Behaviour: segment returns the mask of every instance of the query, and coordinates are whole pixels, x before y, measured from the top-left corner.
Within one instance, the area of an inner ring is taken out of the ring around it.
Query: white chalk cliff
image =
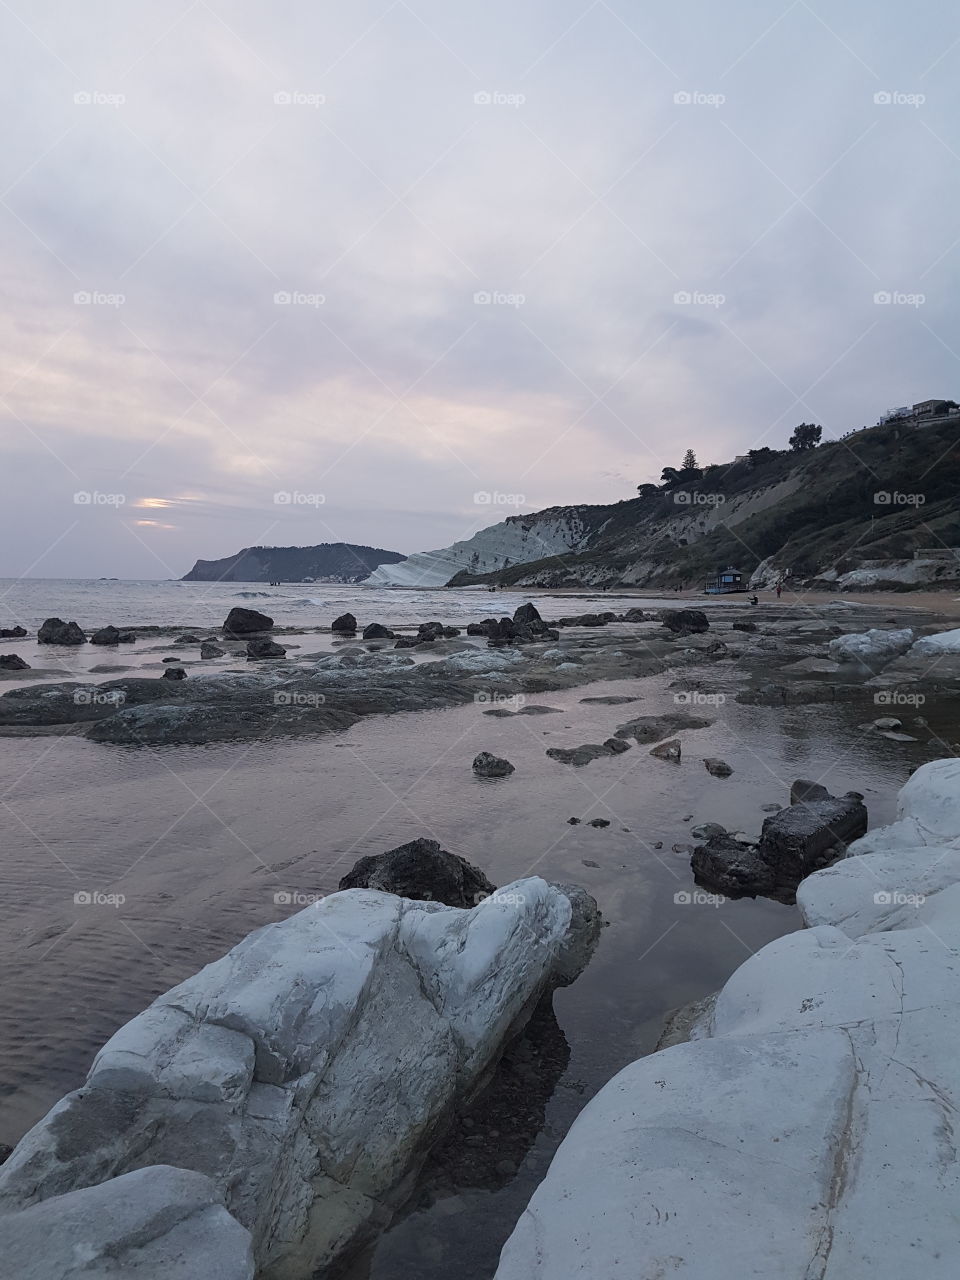
[[[247,937],[228,954],[164,995],[114,1035],[98,1054],[83,1086],[63,1099],[26,1135],[0,1170],[0,1259],[17,1258],[16,1280],[52,1280],[113,1273],[138,1280],[249,1280],[253,1273],[271,1280],[298,1280],[323,1271],[349,1248],[386,1224],[453,1107],[474,1089],[548,985],[569,979],[582,955],[584,910],[596,909],[589,897],[530,877],[506,887],[470,911],[364,890],[346,891]]]
[[[798,902],[807,927],[766,946],[735,972],[690,1040],[630,1064],[592,1100],[571,1129],[502,1254],[496,1280],[624,1280],[628,1277],[676,1277],[683,1280],[950,1280],[960,1272],[960,1164],[956,1135],[960,1093],[960,761],[950,758],[921,767],[900,792],[898,821],[851,844],[846,859],[811,876],[799,887]]]
[[[498,571],[513,565],[584,550],[590,537],[601,528],[584,517],[588,509],[576,507],[557,507],[533,514],[512,516],[444,549],[417,553],[398,563],[381,565],[370,574],[364,585],[371,586],[436,587],[444,585],[460,571],[482,574]]]

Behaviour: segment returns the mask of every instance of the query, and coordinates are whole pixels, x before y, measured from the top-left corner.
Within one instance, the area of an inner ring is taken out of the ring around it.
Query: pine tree
[[[687,471],[698,469],[698,465],[696,455],[692,448],[688,448],[684,456],[682,464],[682,470]]]

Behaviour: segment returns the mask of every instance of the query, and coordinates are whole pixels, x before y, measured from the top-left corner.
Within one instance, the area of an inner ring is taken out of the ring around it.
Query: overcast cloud
[[[169,577],[246,545],[352,541],[408,552],[449,544],[519,508],[473,501],[477,492],[515,496],[522,510],[627,497],[693,446],[702,462],[722,461],[759,443],[782,446],[798,421],[816,420],[831,437],[872,421],[889,406],[960,393],[959,11],[954,3],[678,1],[649,5],[562,0],[462,5],[446,0],[249,3],[244,0],[5,0],[0,6],[1,96],[6,126],[0,170],[2,575]]]

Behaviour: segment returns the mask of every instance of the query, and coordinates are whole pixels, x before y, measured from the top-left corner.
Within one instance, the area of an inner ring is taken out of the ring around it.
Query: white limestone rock
[[[112,1181],[55,1197],[18,1212],[0,1215],[0,1273],[15,1280],[99,1280],[100,1276],[135,1280],[254,1280],[254,1263],[249,1233],[230,1216],[212,1182],[201,1174],[165,1166],[154,1166],[130,1172]]]
[[[881,666],[909,650],[914,642],[914,632],[910,627],[895,630],[871,629],[865,632],[840,636],[828,643],[829,658],[838,663],[858,662],[876,672]]]
[[[910,656],[935,656],[943,654],[960,654],[960,629],[955,629],[943,632],[922,638],[915,643],[910,651]]]
[[[21,1142],[0,1170],[0,1215],[39,1204],[53,1206],[80,1190],[101,1184],[105,1195],[136,1167],[170,1165],[204,1174],[252,1240],[257,1266],[274,1280],[302,1280],[388,1222],[399,1195],[459,1099],[472,1091],[549,985],[568,980],[566,958],[585,917],[562,890],[535,877],[507,886],[470,911],[364,890],[349,890],[252,934],[221,958],[169,992],[115,1034],[97,1055],[84,1087],[64,1098]],[[61,1280],[53,1264],[46,1280]]]
[[[897,821],[889,826],[875,829],[848,846],[845,856],[853,857],[865,854],[902,850],[927,845],[956,844],[960,839],[960,759],[948,758],[928,763],[914,773],[898,794]]]
[[[718,995],[711,1018],[697,1023],[700,1037],[656,1053],[626,1068],[592,1100],[572,1128],[502,1254],[496,1280],[602,1280],[675,1276],[682,1280],[898,1280],[907,1275],[950,1280],[960,1271],[960,1165],[955,1134],[960,1097],[960,761],[942,760],[919,769],[900,793],[898,822],[857,842],[861,851],[803,881],[797,897],[809,928],[772,941],[736,971]]]

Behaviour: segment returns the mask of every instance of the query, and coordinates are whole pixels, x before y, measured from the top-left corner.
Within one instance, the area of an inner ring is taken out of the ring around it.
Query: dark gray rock
[[[420,639],[426,639],[435,640],[443,637],[444,633],[444,626],[439,620],[420,624],[418,630],[418,635]]]
[[[187,679],[187,672],[181,667],[169,667],[163,674],[162,679],[172,681],[181,681]]]
[[[286,657],[286,649],[272,640],[265,638],[248,640],[246,648],[247,656],[251,659],[274,659]]]
[[[480,753],[474,758],[472,766],[474,773],[481,777],[492,778],[507,776],[515,771],[515,766],[505,759],[497,757],[485,751]]]
[[[546,750],[546,755],[550,758],[562,763],[576,767],[582,767],[596,759],[613,756],[629,749],[629,744],[622,739],[611,738],[600,744],[589,743],[573,748],[550,748]]]
[[[652,748],[649,753],[651,756],[679,764],[681,760],[682,747],[679,739],[670,739]]]
[[[595,828],[605,828],[610,826],[610,821],[602,818],[596,818],[589,821],[588,825]]]
[[[25,670],[30,669],[29,664],[18,655],[13,654],[0,655],[0,670]]]
[[[226,635],[242,637],[271,630],[275,624],[272,618],[256,610],[240,607],[234,607],[230,611],[223,625],[223,630]]]
[[[334,619],[331,625],[331,631],[337,633],[353,634],[357,631],[358,625],[356,617],[352,613],[348,612]]]
[[[732,767],[724,761],[718,758],[713,757],[703,758],[703,762],[707,770],[712,776],[720,778],[726,778],[731,776],[733,772]]]
[[[708,727],[713,721],[693,716],[681,710],[661,715],[640,717],[619,726],[614,733],[617,738],[632,739],[641,744],[656,743],[681,730],[689,730]]]
[[[527,603],[518,607],[515,611],[512,620],[517,627],[527,627],[533,630],[545,630],[546,626],[539,612],[532,603]]]
[[[711,890],[734,898],[764,896],[774,896],[775,878],[773,867],[760,855],[758,848],[740,844],[730,834],[713,835],[706,843],[695,848],[691,857],[691,865],[696,882]]]
[[[791,784],[790,799],[790,804],[794,805],[806,801],[817,801],[831,798],[827,788],[821,784],[806,779],[797,779]]]
[[[752,621],[741,620],[737,620],[732,623],[732,629],[744,632],[756,632],[758,628],[756,623]]]
[[[339,882],[339,889],[368,888],[415,900],[440,902],[452,907],[473,908],[484,898],[495,891],[495,887],[481,870],[460,856],[443,850],[437,841],[419,837],[385,853],[361,858]]]
[[[118,643],[135,643],[137,639],[136,633],[132,631],[121,631],[118,636]]]
[[[847,844],[866,833],[868,816],[859,793],[850,792],[842,797],[833,797],[820,785],[801,780],[794,784],[791,794],[805,797],[763,820],[759,844],[751,847],[729,836],[715,836],[694,851],[691,862],[697,883],[731,896],[769,896],[784,902],[794,902],[797,885],[809,874],[838,860]]]
[[[498,633],[499,624],[497,619],[489,618],[477,623],[471,623],[466,626],[466,634],[469,636],[484,636],[488,637]]]
[[[65,622],[58,618],[47,618],[41,626],[38,632],[38,642],[42,644],[54,644],[76,646],[86,643],[86,635],[75,621]]]
[[[662,625],[674,633],[682,635],[705,632],[709,629],[709,622],[706,615],[702,610],[690,609],[664,611],[661,619]]]
[[[401,636],[395,641],[394,649],[403,649],[417,647],[425,642],[419,636],[413,637]],[[434,643],[431,639],[430,643]]]
[[[363,629],[362,638],[366,640],[373,639],[392,639],[396,638],[394,632],[381,624],[377,623],[372,623]]]
[[[18,625],[11,629],[4,628],[0,628],[0,638],[22,638],[26,637],[27,633],[26,629]]]
[[[114,625],[109,625],[94,632],[89,639],[91,644],[108,646],[117,645],[120,640],[120,631]]]
[[[609,621],[615,618],[615,614],[594,614],[586,613],[581,615],[566,616],[559,618],[559,626],[566,627],[580,626],[587,627],[599,627],[606,626]]]
[[[587,697],[581,698],[579,701],[584,704],[617,705],[627,704],[639,700],[639,696],[613,695],[604,695],[606,696]]]
[[[225,656],[227,651],[217,643],[209,641],[204,641],[201,645],[200,655],[202,659],[213,659]]]

